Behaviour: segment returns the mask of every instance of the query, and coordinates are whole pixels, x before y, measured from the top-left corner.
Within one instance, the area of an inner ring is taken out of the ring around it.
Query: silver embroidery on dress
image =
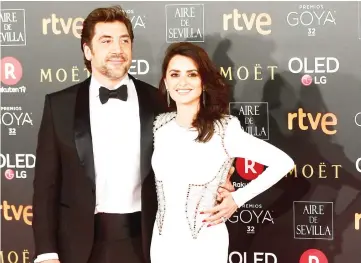
[[[228,157],[223,163],[215,177],[210,181],[204,184],[189,184],[186,200],[185,209],[186,216],[188,223],[193,239],[197,239],[198,235],[205,224],[201,220],[199,216],[199,211],[212,208],[216,203],[216,199],[218,187],[225,182],[226,178],[234,160],[234,158],[230,158],[228,153],[224,145],[224,140],[225,132],[228,122],[235,117],[231,116],[227,116],[218,121],[215,125],[215,134],[218,134],[221,138],[222,142],[222,146],[226,153]]]
[[[162,232],[165,215],[166,209],[166,203],[163,186],[163,182],[164,181],[155,179],[156,190],[157,194],[158,208],[156,215],[156,221],[158,228],[159,233],[161,236]],[[169,113],[164,113],[157,116],[153,124],[153,144],[155,141],[155,135],[157,131],[158,130],[163,126],[175,118],[176,114],[175,112],[171,112]]]

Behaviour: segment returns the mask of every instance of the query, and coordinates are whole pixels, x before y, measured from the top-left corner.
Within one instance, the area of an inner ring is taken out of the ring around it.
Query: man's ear
[[[83,45],[84,54],[87,60],[90,61],[92,60],[92,51],[90,47],[85,43]]]

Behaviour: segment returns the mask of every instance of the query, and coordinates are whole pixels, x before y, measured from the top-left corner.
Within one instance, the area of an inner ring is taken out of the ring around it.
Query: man
[[[153,148],[153,123],[155,116],[165,110],[157,94],[157,89],[139,80],[128,74],[132,59],[132,45],[134,37],[131,23],[126,14],[120,7],[94,9],[83,22],[81,45],[85,63],[92,76],[83,82],[58,92],[46,95],[43,116],[39,131],[35,172],[33,206],[33,223],[36,262],[51,263],[126,263],[150,262],[149,255],[151,235],[157,208],[157,203],[153,172],[151,168],[151,159]]]

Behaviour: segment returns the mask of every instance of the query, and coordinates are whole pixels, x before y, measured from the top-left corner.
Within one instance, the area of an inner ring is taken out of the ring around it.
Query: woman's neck
[[[199,104],[195,104],[193,105],[177,105],[177,112],[176,121],[179,126],[187,128],[191,128],[193,126],[192,124],[199,110]]]

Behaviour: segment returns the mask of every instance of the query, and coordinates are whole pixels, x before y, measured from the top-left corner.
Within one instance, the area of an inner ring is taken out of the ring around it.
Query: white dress
[[[233,198],[239,207],[267,189],[277,182],[293,168],[293,161],[283,152],[274,146],[243,131],[237,118],[232,116],[227,116],[215,125],[215,134],[208,143],[199,143],[195,141],[198,133],[195,129],[184,129],[175,122],[176,112],[160,114],[154,122],[154,151],[152,159],[152,164],[155,174],[158,203],[158,209],[154,226],[151,245],[151,263],[226,263],[228,258],[229,235],[225,223],[209,227],[201,221],[210,215],[200,214],[201,210],[212,208],[215,204],[217,190],[219,185],[223,183],[235,157],[241,157],[250,159],[268,166],[265,172],[246,186],[232,193]]]

